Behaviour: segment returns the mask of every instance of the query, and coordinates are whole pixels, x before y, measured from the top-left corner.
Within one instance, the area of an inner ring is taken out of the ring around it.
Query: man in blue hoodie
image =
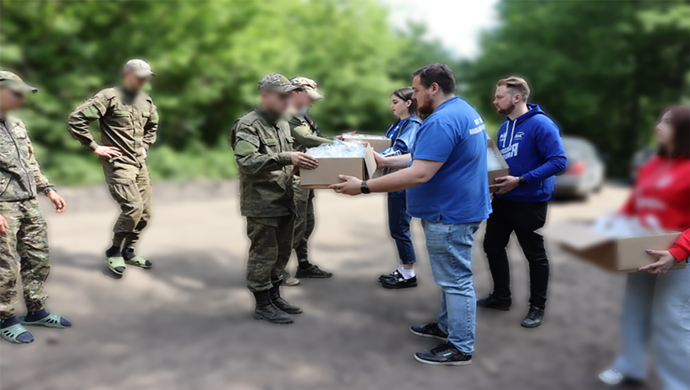
[[[534,231],[543,228],[546,219],[548,202],[551,198],[554,187],[554,176],[566,168],[566,159],[558,127],[537,105],[526,103],[531,89],[523,78],[513,76],[498,81],[494,103],[498,113],[507,116],[507,121],[499,128],[497,145],[510,168],[510,175],[498,178],[489,186],[496,190],[492,204],[493,212],[487,222],[484,244],[484,250],[487,256],[494,284],[493,294],[476,302],[481,307],[507,311],[511,307],[510,270],[506,249],[510,236],[514,232],[529,263],[530,277],[530,310],[521,325],[528,328],[538,327],[543,322],[549,275],[549,265],[542,237]]]

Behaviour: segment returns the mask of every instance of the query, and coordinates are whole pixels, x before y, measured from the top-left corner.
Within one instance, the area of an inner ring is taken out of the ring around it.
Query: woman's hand
[[[655,257],[657,261],[653,263],[638,269],[638,272],[646,272],[652,274],[662,274],[667,272],[677,261],[671,254],[668,250],[664,251],[646,250],[646,254],[647,253]]]

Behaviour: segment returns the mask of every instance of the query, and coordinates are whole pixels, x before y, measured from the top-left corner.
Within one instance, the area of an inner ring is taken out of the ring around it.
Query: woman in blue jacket
[[[416,287],[417,283],[414,267],[416,257],[410,235],[410,225],[411,217],[407,212],[406,191],[401,191],[388,193],[388,214],[390,234],[396,243],[401,264],[396,270],[389,274],[380,276],[379,280],[384,288],[393,289]],[[410,153],[418,130],[422,123],[418,116],[416,100],[412,99],[413,90],[409,88],[402,88],[395,91],[391,96],[391,107],[393,114],[399,118],[387,131],[386,136],[391,139],[391,147],[382,152],[383,156],[401,155]]]

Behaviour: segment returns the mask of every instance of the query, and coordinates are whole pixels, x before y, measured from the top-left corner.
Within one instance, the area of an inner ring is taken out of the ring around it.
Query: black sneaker
[[[527,315],[521,324],[522,327],[529,328],[535,328],[541,325],[544,315],[544,309],[534,307],[530,307],[529,311]]]
[[[382,275],[379,276],[378,280],[380,283],[388,279],[395,279],[398,277],[402,277],[402,275],[397,269],[392,272],[388,274]]]
[[[381,283],[383,288],[392,289],[399,289],[417,287],[417,280],[416,276],[409,279],[405,279],[402,275],[393,279],[386,279]]]
[[[334,275],[332,273],[322,270],[317,266],[311,263],[309,267],[305,268],[298,267],[295,276],[297,278],[330,278]]]
[[[413,325],[410,329],[411,332],[416,335],[422,337],[431,338],[435,338],[443,341],[447,341],[449,335],[439,329],[438,323],[430,323],[423,325]]]
[[[449,343],[445,343],[439,345],[428,351],[419,352],[414,355],[416,361],[424,364],[437,365],[447,365],[451,366],[468,365],[472,362],[472,355],[466,354],[458,350],[456,347]]]
[[[477,307],[481,307],[485,308],[498,310],[503,311],[509,311],[512,303],[511,299],[507,300],[500,300],[491,295],[487,297],[482,299],[477,300]]]

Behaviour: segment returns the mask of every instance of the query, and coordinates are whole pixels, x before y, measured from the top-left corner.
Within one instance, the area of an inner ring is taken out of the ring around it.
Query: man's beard
[[[509,115],[514,111],[515,107],[515,105],[511,103],[510,107],[506,109],[501,108],[500,106],[496,106],[497,108],[497,112],[502,115]]]
[[[420,114],[425,115],[431,115],[434,111],[431,98],[428,95],[425,100],[423,105],[418,105],[417,109]]]

